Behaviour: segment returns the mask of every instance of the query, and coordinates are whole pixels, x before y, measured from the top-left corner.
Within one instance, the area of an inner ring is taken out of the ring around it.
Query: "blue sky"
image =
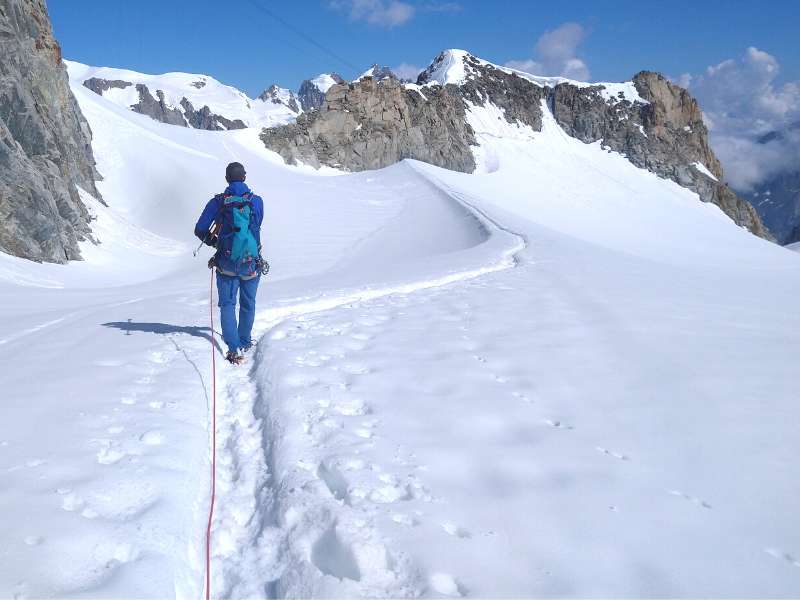
[[[350,78],[374,62],[395,66],[405,64],[423,67],[443,48],[461,47],[496,63],[529,61],[544,68],[557,69],[559,59],[548,55],[552,50],[537,44],[543,35],[571,22],[579,27],[557,52],[581,61],[592,80],[623,80],[642,69],[657,70],[676,77],[684,73],[700,74],[707,66],[740,56],[752,45],[774,56],[780,65],[779,82],[800,79],[800,45],[797,41],[797,25],[800,20],[800,1],[759,2],[676,0],[665,4],[627,1],[597,1],[543,2],[510,0],[499,2],[468,0],[303,0],[299,1],[235,0],[220,2],[209,0],[141,0],[134,2],[83,0],[48,0],[55,31],[67,58],[95,65],[122,67],[152,73],[174,70],[207,73],[254,96],[273,82],[295,90],[303,78],[333,69]],[[341,62],[308,41],[303,33],[337,55]],[[296,29],[285,26],[256,6],[263,6]]]

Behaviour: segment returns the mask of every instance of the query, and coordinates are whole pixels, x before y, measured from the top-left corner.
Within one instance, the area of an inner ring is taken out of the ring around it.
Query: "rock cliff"
[[[472,129],[466,121],[464,103],[453,89],[438,87],[425,90],[424,94],[406,88],[393,77],[377,81],[367,77],[356,83],[334,85],[328,90],[325,102],[320,110],[300,115],[294,124],[262,130],[261,137],[267,147],[276,151],[290,164],[301,162],[315,166],[326,165],[352,170],[381,169],[405,158],[414,158],[450,169],[466,172],[475,170],[475,161],[469,145],[476,144]]]
[[[80,258],[78,242],[91,236],[89,215],[80,199],[77,185],[99,198],[94,182],[97,177],[91,147],[91,132],[70,90],[60,48],[54,37],[44,0],[0,0],[0,251],[39,261],[61,262]]]

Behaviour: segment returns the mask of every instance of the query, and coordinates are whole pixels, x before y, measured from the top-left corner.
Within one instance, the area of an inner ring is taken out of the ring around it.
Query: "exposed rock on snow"
[[[60,262],[80,258],[78,242],[90,237],[89,215],[79,196],[77,185],[99,197],[94,182],[96,175],[91,147],[91,131],[70,90],[58,43],[54,37],[44,0],[1,0],[0,5],[0,142],[0,250],[14,255],[39,261]]]
[[[262,132],[262,141],[290,162],[333,166],[355,171],[382,167],[404,158],[413,158],[458,171],[473,172],[476,160],[464,156],[464,149],[477,144],[465,116],[468,108],[495,105],[508,123],[524,125],[539,133],[542,127],[542,98],[565,133],[587,143],[601,141],[605,148],[625,155],[632,163],[695,191],[703,201],[716,203],[733,220],[760,237],[771,238],[752,206],[722,183],[722,167],[710,147],[699,106],[689,93],[656,73],[640,71],[631,82],[590,84],[559,78],[540,77],[491,64],[459,49],[442,52],[419,77],[416,86],[399,87],[389,78],[376,83],[368,73],[349,85],[330,88],[320,111],[295,124]],[[695,167],[695,162],[706,166],[708,174]],[[424,133],[421,139],[411,128]],[[440,108],[446,97],[446,111]]]
[[[66,61],[71,78],[112,103],[164,123],[192,128],[210,130],[226,130],[278,125],[293,121],[299,108],[293,94],[289,91],[273,86],[260,95],[258,99],[252,99],[240,90],[223,84],[210,76],[178,72],[152,75],[121,69],[102,67],[93,67],[70,61]]]
[[[425,91],[425,97],[415,91],[407,89],[393,77],[380,80],[366,78],[362,81],[330,87],[321,110],[301,115],[296,124],[263,130],[260,136],[267,147],[276,151],[290,164],[305,163],[315,166],[327,165],[354,170],[376,169],[388,166],[405,158],[414,158],[453,170],[471,173],[476,165],[469,145],[476,143],[471,128],[466,121],[465,105],[453,89],[440,87]]]
[[[200,110],[196,110],[192,102],[185,97],[181,99],[178,107],[172,106],[167,99],[164,90],[156,89],[156,99],[146,84],[138,83],[134,85],[140,99],[137,103],[129,106],[135,112],[149,116],[155,120],[169,124],[208,130],[219,130],[242,129],[246,127],[245,123],[240,119],[232,120],[220,115],[214,114],[208,106],[204,105]],[[84,81],[84,86],[101,95],[110,89],[125,89],[135,84],[120,80],[110,80],[94,77]],[[205,82],[195,82],[189,85],[199,90],[205,86]]]

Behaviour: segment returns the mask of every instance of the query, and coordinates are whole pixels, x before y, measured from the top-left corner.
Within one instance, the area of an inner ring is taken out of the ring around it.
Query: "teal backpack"
[[[218,249],[238,267],[248,262],[258,259],[259,255],[259,249],[258,242],[254,233],[253,218],[253,209],[249,193],[242,196],[225,196],[221,211],[221,226]]]

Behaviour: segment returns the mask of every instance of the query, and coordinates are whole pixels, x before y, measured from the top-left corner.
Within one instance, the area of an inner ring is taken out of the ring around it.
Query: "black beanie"
[[[246,172],[244,166],[240,163],[236,162],[232,162],[227,166],[226,171],[225,177],[227,182],[231,183],[235,181],[239,181],[241,182],[245,181],[246,176]]]

